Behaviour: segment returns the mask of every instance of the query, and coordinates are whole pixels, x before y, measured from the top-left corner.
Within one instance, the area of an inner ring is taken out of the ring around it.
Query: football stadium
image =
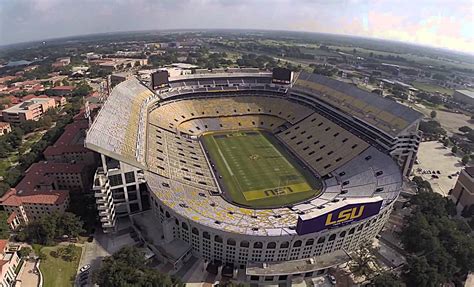
[[[280,67],[270,71],[230,69],[196,71],[192,74],[172,77],[164,70],[154,72],[147,79],[131,78],[115,86],[87,133],[86,147],[100,153],[102,164],[96,172],[94,182],[95,195],[103,230],[108,233],[118,232],[121,219],[128,218],[140,239],[157,257],[177,272],[193,258],[199,261],[208,272],[255,284],[287,284],[322,274],[332,267],[348,261],[351,252],[373,239],[383,227],[401,190],[403,179],[411,170],[420,140],[419,124],[422,114],[396,102],[362,90],[349,83],[306,72],[295,73]]]

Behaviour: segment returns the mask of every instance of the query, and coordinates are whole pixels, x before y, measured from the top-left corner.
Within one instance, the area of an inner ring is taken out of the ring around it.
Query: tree
[[[406,251],[412,253],[408,258],[406,267],[403,276],[404,282],[409,286],[437,286],[443,283],[464,278],[468,272],[474,270],[474,263],[471,259],[474,255],[474,243],[469,236],[470,230],[464,223],[452,218],[456,213],[454,204],[450,200],[435,193],[419,193],[410,200],[412,207],[412,213],[404,220],[408,223],[402,228],[401,239]]]
[[[10,185],[8,183],[4,182],[0,182],[0,197],[4,195],[9,189],[10,191]]]
[[[362,246],[354,252],[354,254],[352,257],[352,261],[349,263],[351,272],[358,276],[368,276],[374,272],[372,269],[371,264],[373,262],[375,262],[375,257],[372,252],[374,251],[370,245]]]
[[[428,121],[421,121],[419,127],[422,132],[426,134],[437,136],[442,136],[446,135],[446,131],[442,128],[439,122],[432,120]]]
[[[420,191],[432,191],[432,188],[430,183],[422,178],[423,177],[418,176],[414,176],[412,180],[417,186]]]
[[[446,147],[450,146],[452,143],[450,139],[449,138],[445,138],[443,141],[443,145]]]
[[[473,130],[469,127],[467,126],[463,126],[459,128],[459,131],[463,133],[467,133]]]
[[[441,81],[446,81],[447,79],[447,77],[445,75],[441,74],[435,74],[431,77],[434,79]]]
[[[19,181],[22,175],[21,171],[17,168],[19,167],[13,167],[8,170],[8,174],[6,175],[5,182],[6,183],[10,186],[16,186],[16,185]]]
[[[430,116],[432,119],[436,118],[437,114],[437,112],[433,110],[432,112],[431,110]]]
[[[390,272],[387,271],[380,274],[373,279],[371,283],[375,287],[404,287],[405,285],[401,279],[396,275]]]
[[[25,247],[25,246],[21,248],[18,252],[19,257],[24,258],[28,256],[32,253],[32,249],[29,247]]]
[[[451,150],[452,153],[455,154],[457,153],[458,149],[458,147],[457,146],[453,146]]]
[[[66,235],[70,237],[76,237],[83,231],[82,226],[83,224],[77,216],[68,212],[62,214],[55,212],[45,216],[38,220],[32,222],[19,232],[19,239],[22,241],[27,241],[33,243],[38,243],[47,245],[52,243],[54,239]]]
[[[418,257],[412,256],[407,259],[407,266],[403,273],[403,277],[405,282],[408,286],[427,287],[433,287],[441,285],[443,283],[436,269],[430,265],[425,257]]]
[[[0,239],[9,239],[10,235],[10,228],[8,224],[7,225],[7,220],[10,214],[5,211],[0,211]]]
[[[154,269],[147,266],[144,254],[141,250],[134,246],[127,246],[110,256],[105,258],[102,263],[100,270],[93,275],[93,282],[103,287],[122,286],[183,286],[180,282],[166,274],[164,274]]]
[[[466,135],[467,138],[472,142],[474,142],[474,130],[470,130],[472,131],[469,131]]]
[[[58,225],[58,229],[57,233],[60,235],[61,233],[68,236],[77,237],[80,233],[84,231],[82,227],[83,225],[82,221],[80,220],[78,216],[74,214],[69,212],[65,212],[59,219]]]
[[[85,97],[89,95],[92,91],[92,89],[86,82],[82,82],[79,86],[76,87],[72,93],[72,96],[75,97]]]
[[[469,163],[470,159],[470,155],[464,155],[461,160],[462,164],[467,165]]]
[[[67,246],[63,246],[59,247],[55,253],[50,255],[57,258],[60,257],[65,261],[69,261],[70,262],[76,260],[80,255],[79,249],[73,244],[68,244]]]

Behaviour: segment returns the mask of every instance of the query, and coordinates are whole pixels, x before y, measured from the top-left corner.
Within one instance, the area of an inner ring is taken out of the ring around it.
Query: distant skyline
[[[78,1],[63,0],[0,0],[0,45],[87,34],[126,31],[180,29],[261,29],[315,32],[357,36],[399,41],[466,52],[474,54],[474,0],[381,0],[377,1],[361,0],[209,0],[106,0],[99,1],[85,0]]]

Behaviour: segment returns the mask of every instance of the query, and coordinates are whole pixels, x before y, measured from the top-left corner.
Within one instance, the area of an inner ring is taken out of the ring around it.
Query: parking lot
[[[427,142],[421,142],[418,153],[418,164],[413,165],[414,174],[420,176],[431,184],[433,191],[438,193],[444,196],[448,195],[449,190],[453,188],[456,182],[458,174],[464,166],[463,165],[460,158],[452,154],[450,148],[445,148],[442,143],[435,141],[431,141]]]

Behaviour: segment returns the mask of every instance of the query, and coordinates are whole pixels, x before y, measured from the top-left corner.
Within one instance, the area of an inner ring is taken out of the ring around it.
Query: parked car
[[[331,284],[336,285],[337,281],[336,283],[336,279],[335,276],[331,275],[328,275],[328,278]]]
[[[85,266],[81,267],[80,271],[81,273],[84,272],[88,271],[91,267],[90,264],[86,264],[88,265],[83,265]]]

